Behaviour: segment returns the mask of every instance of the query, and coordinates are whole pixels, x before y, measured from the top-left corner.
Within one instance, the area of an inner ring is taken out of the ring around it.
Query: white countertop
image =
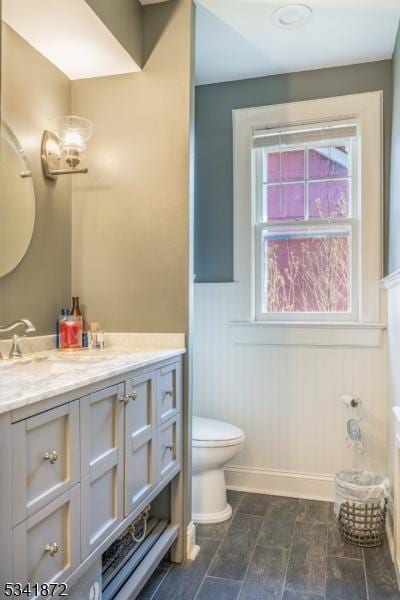
[[[21,359],[6,360],[0,361],[0,414],[12,410],[51,398],[70,391],[123,374],[136,369],[149,366],[161,361],[179,356],[185,353],[185,348],[131,348],[123,346],[107,348],[103,350],[90,350],[84,349],[72,352],[63,352],[53,349],[26,355]]]

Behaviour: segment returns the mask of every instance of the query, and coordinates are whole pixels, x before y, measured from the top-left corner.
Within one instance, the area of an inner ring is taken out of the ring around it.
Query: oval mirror
[[[0,135],[0,278],[9,273],[21,262],[31,242],[35,219],[35,198],[33,184],[29,164],[24,152],[15,135],[2,119]]]

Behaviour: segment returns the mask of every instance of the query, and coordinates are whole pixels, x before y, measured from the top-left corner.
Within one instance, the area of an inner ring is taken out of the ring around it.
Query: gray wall
[[[392,64],[393,70],[393,114],[392,137],[391,175],[390,198],[389,240],[389,274],[400,269],[400,236],[399,232],[400,216],[400,28],[399,30],[395,51]]]
[[[195,187],[195,259],[194,270],[197,282],[231,281],[233,277],[233,198],[232,109],[258,106],[380,90],[384,92],[385,147],[385,198],[388,199],[390,141],[392,98],[392,67],[391,60],[371,63],[245,80],[196,87],[196,164]],[[397,60],[398,84],[398,103],[399,155],[400,151],[400,55]],[[397,254],[400,261],[400,235]],[[400,179],[398,179],[398,188],[400,194]]]
[[[70,113],[70,81],[62,73],[9,27],[3,23],[2,56],[2,92],[1,105],[2,117],[13,130],[28,156],[32,172],[36,198],[36,219],[32,241],[25,256],[15,270],[0,280],[0,325],[24,316],[31,319],[36,326],[39,334],[54,333],[59,308],[70,304],[71,268],[71,192],[70,177],[61,178],[55,183],[45,179],[42,173],[40,154],[41,138],[44,130],[51,128],[53,119],[57,116]]]

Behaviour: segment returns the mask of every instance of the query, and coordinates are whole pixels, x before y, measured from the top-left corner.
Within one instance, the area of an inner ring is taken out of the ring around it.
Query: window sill
[[[384,333],[386,325],[381,323],[339,322],[314,322],[264,321],[230,321],[229,328],[232,342],[239,345],[286,346],[346,347],[382,347]]]

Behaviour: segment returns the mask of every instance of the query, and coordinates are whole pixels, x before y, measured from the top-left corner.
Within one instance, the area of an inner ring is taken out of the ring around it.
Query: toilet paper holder
[[[344,405],[348,407],[356,408],[360,406],[361,402],[359,399],[349,395],[341,395],[341,400]]]

